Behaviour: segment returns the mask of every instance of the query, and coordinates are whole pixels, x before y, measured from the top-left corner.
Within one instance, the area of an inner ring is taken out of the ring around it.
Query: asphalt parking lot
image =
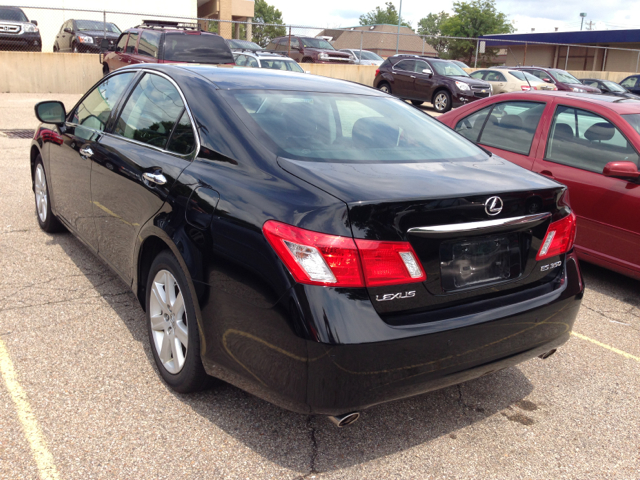
[[[456,478],[501,479],[640,479],[640,282],[583,263],[587,290],[571,341],[546,361],[536,359],[465,384],[367,410],[356,424],[339,430],[322,417],[305,416],[285,411],[221,382],[208,391],[192,395],[175,394],[162,381],[155,368],[148,342],[143,312],[130,290],[70,234],[49,235],[40,230],[36,221],[29,171],[29,140],[7,138],[1,130],[36,128],[33,106],[39,99],[63,99],[69,108],[80,96],[0,94],[0,385],[0,479],[188,478],[225,479],[401,479]]]

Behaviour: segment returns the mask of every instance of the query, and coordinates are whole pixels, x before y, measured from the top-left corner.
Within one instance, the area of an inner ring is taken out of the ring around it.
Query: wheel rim
[[[434,103],[437,110],[443,110],[446,108],[447,104],[447,98],[445,94],[442,93],[437,95]]]
[[[48,199],[47,190],[46,179],[42,165],[38,164],[36,169],[35,180],[35,188],[36,206],[38,215],[41,222],[44,223],[47,218],[47,213]]]
[[[389,93],[389,87],[385,84],[380,87],[380,90],[385,93]]]
[[[150,295],[150,320],[155,349],[163,366],[169,373],[176,374],[180,372],[184,365],[188,349],[188,324],[183,295],[174,276],[168,270],[160,270],[154,278]]]

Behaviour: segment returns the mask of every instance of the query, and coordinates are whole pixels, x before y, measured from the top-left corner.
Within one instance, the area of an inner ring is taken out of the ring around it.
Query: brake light
[[[532,89],[532,87],[528,85],[521,85],[522,92],[523,91],[528,91]],[[534,89],[536,88],[534,87],[533,87]]]
[[[375,74],[375,76],[378,76],[380,72],[380,69],[376,69]]]
[[[572,211],[570,214],[558,221],[551,223],[548,228],[547,232],[541,247],[536,257],[537,261],[547,258],[563,254],[567,252],[572,248],[575,241],[576,233],[576,216]]]
[[[270,220],[263,225],[263,231],[265,236],[296,281],[303,284],[344,287],[380,286],[426,281],[426,277],[409,242],[389,242],[354,239],[348,237],[336,236],[311,231]]]

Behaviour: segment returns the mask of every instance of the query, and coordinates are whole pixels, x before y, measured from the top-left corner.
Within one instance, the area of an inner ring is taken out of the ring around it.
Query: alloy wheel
[[[385,93],[389,94],[390,92],[389,86],[386,84],[382,84],[384,85],[380,86],[379,90]]]
[[[154,347],[163,366],[169,373],[176,374],[180,372],[185,364],[188,348],[188,323],[184,300],[179,284],[173,274],[167,270],[159,270],[153,281],[150,296],[149,311]]]
[[[443,111],[446,109],[447,105],[447,96],[443,93],[439,93],[436,97],[434,101],[434,105],[437,111]]]
[[[42,164],[40,163],[36,166],[35,179],[35,196],[37,212],[41,223],[45,223],[47,219],[48,196],[47,191],[46,178]]]

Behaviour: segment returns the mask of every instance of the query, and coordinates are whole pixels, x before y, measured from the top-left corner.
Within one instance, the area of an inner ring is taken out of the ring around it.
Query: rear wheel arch
[[[30,154],[30,164],[32,183],[32,188],[34,188],[34,181],[35,175],[36,161],[39,154],[40,156],[40,151],[36,145],[32,145],[31,147]],[[43,162],[44,164],[44,159]]]
[[[146,308],[146,288],[149,271],[154,260],[162,251],[167,250],[173,253],[171,248],[164,240],[157,236],[153,235],[145,239],[141,246],[138,254],[137,269],[137,284],[135,287],[135,292],[144,311]]]

